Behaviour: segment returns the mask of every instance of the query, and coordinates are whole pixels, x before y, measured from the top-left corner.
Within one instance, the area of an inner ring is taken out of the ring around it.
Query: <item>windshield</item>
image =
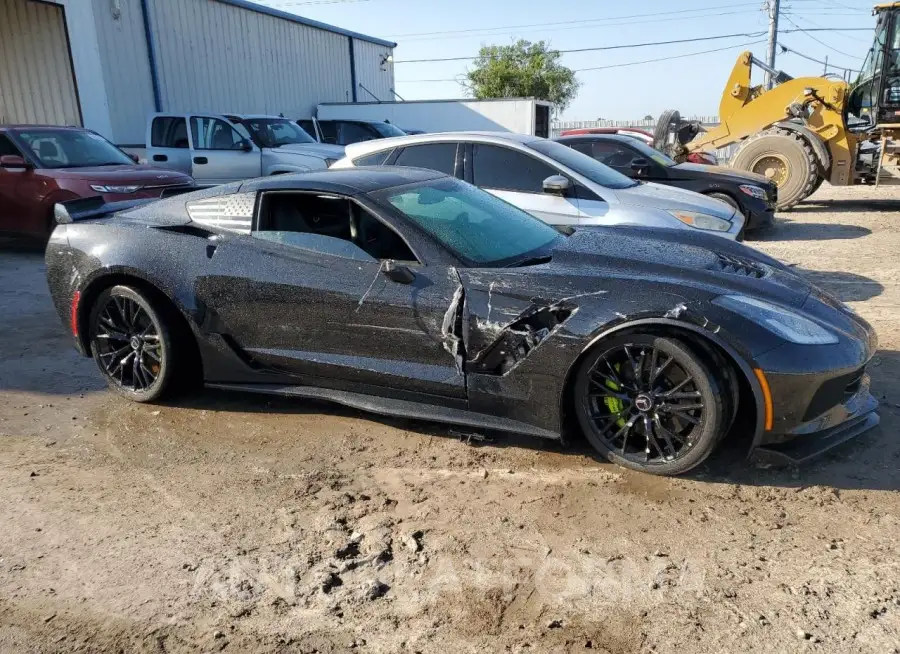
[[[604,187],[612,189],[621,189],[628,188],[638,185],[637,182],[619,173],[589,156],[556,142],[547,140],[537,140],[525,144],[530,148],[551,158],[593,182]]]
[[[273,118],[248,118],[241,121],[250,133],[257,145],[261,147],[274,148],[291,144],[316,143],[314,139],[297,124],[287,119]]]
[[[406,136],[406,132],[389,123],[378,122],[369,123],[382,137]]]
[[[69,129],[61,130],[42,129],[31,131],[19,131],[15,133],[29,150],[31,155],[45,168],[57,169],[96,166],[127,165],[136,165],[133,160],[111,143],[98,134],[88,131]]]
[[[563,236],[553,228],[534,217],[486,192],[459,180],[445,178],[414,185],[388,189],[372,195],[391,205],[467,263],[477,267],[497,267],[518,263],[548,252]]]
[[[665,167],[675,166],[676,162],[665,154],[651,147],[642,141],[635,138],[629,145],[640,152],[645,157]]]

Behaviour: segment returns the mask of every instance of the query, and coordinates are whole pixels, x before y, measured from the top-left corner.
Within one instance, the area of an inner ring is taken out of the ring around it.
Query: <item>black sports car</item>
[[[579,135],[560,137],[554,140],[590,156],[621,173],[638,180],[663,184],[701,193],[720,200],[739,210],[746,218],[745,231],[749,232],[773,225],[777,202],[777,185],[763,176],[722,166],[707,165],[695,163],[677,163],[669,157],[637,139],[627,136],[608,134],[594,135]]]
[[[720,440],[736,429],[750,430],[754,446],[781,460],[799,460],[865,431],[878,422],[865,368],[877,345],[868,323],[772,259],[739,244],[702,234],[635,227],[561,232],[477,188],[434,171],[386,166],[254,179],[130,207],[102,205],[98,198],[57,205],[57,223],[47,250],[48,280],[55,305],[81,353],[92,356],[113,390],[135,401],[152,401],[197,381],[223,388],[328,399],[375,412],[558,438],[579,429],[600,454],[622,465],[659,474],[681,474],[704,460]]]

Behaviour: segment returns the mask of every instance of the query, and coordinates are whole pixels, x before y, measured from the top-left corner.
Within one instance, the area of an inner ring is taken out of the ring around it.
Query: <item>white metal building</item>
[[[95,130],[119,144],[138,146],[144,144],[147,118],[152,112],[281,113],[288,117],[309,117],[319,103],[393,99],[394,80],[391,55],[396,44],[241,0],[0,0],[0,123],[40,123],[82,125]]]

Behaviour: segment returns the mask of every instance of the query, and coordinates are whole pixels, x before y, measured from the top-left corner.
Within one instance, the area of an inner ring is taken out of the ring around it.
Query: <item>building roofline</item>
[[[270,7],[245,0],[215,0],[221,3],[272,16],[293,22],[354,38],[391,48],[397,47],[396,43],[341,28]]]

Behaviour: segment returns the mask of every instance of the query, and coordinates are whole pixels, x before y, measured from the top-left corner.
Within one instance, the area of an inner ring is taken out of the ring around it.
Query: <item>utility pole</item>
[[[823,76],[827,76],[828,64],[828,56],[826,53],[825,58],[824,65]]]
[[[766,0],[766,6],[769,16],[768,46],[766,62],[770,68],[775,69],[775,63],[779,14],[780,6],[780,0]],[[772,74],[766,71],[765,80],[766,89],[772,89],[774,81]]]

